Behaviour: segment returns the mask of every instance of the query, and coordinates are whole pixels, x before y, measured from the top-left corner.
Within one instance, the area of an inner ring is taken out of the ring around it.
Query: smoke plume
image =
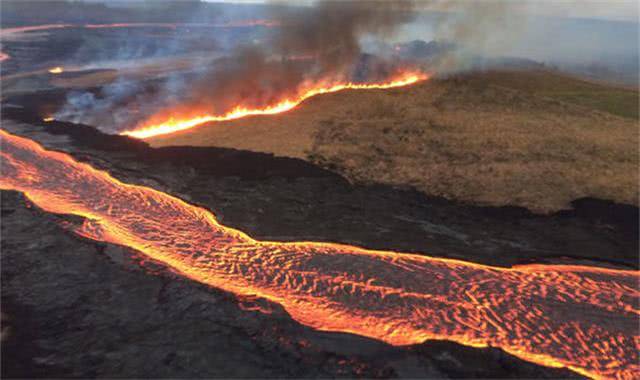
[[[221,114],[240,104],[250,107],[260,107],[294,94],[299,86],[308,81],[350,81],[357,77],[358,71],[366,70],[361,61],[360,39],[364,36],[383,36],[391,34],[401,25],[411,20],[413,13],[413,2],[408,0],[382,1],[319,1],[310,8],[272,6],[268,18],[280,26],[258,44],[238,46],[229,56],[213,65],[188,86],[189,94],[176,104],[166,107],[170,112],[156,112],[154,119],[163,121],[176,115],[184,117],[206,114]],[[390,64],[385,73],[389,74],[393,69]]]
[[[530,1],[485,0],[481,1],[437,0],[414,1],[410,0],[319,0],[305,6],[292,6],[292,2],[274,1],[265,6],[259,15],[277,27],[248,32],[240,30],[211,33],[210,38],[163,39],[164,35],[154,40],[158,57],[200,53],[205,56],[190,58],[190,67],[160,77],[138,81],[134,79],[121,80],[92,93],[75,92],[70,94],[67,105],[55,116],[64,119],[90,123],[110,132],[135,129],[146,124],[162,123],[171,118],[181,119],[210,114],[223,114],[240,104],[252,108],[263,107],[295,94],[307,83],[356,81],[361,82],[382,80],[409,66],[418,65],[431,73],[441,74],[504,65],[527,65],[559,58],[587,61],[599,56],[626,62],[627,42],[612,43],[610,37],[596,44],[592,42],[596,34],[584,34],[585,26],[595,29],[596,24],[573,21],[576,32],[572,34],[548,19],[534,14]],[[119,57],[137,57],[149,47],[145,37],[121,50]],[[406,44],[410,54],[399,53],[390,42],[395,37],[421,40]],[[586,49],[594,45],[609,47],[620,45],[621,54],[602,54]],[[417,36],[408,37],[404,33],[408,24],[425,27]],[[637,47],[628,67],[637,74]],[[622,34],[612,34],[615,41],[623,41]],[[122,104],[124,111],[113,112]],[[608,31],[604,24],[599,30]],[[90,49],[79,49],[82,54]],[[553,37],[554,44],[547,43]]]
[[[145,119],[142,114],[153,115],[153,121],[161,122],[172,117],[183,117],[224,113],[240,103],[250,108],[264,106],[296,92],[303,83],[322,81],[345,81],[375,79],[375,75],[388,76],[398,69],[392,61],[387,63],[364,58],[359,43],[364,36],[380,38],[392,35],[402,25],[412,20],[415,6],[413,0],[395,0],[333,1],[315,1],[310,7],[288,6],[275,2],[269,6],[266,16],[269,21],[280,26],[260,36],[258,41],[238,43],[222,58],[209,61],[204,66],[200,60],[184,73],[172,74],[152,98],[149,94],[141,96],[128,91],[136,87],[130,82],[126,86],[115,84],[107,91],[102,90],[100,98],[84,93],[70,93],[67,105],[56,116],[68,120],[96,123],[104,129],[114,132],[134,127]],[[129,102],[128,107],[137,111],[127,120],[108,111],[109,105],[121,103],[125,93]],[[82,115],[91,112],[91,118]],[[175,47],[175,42],[166,44]]]
[[[366,35],[381,37],[387,36],[395,32],[400,25],[407,23],[413,19],[415,4],[411,1],[403,0],[376,1],[366,0],[364,1],[322,1],[318,3],[308,12],[301,15],[285,10],[284,14],[273,15],[281,21],[282,26],[277,33],[274,45],[282,55],[290,55],[313,56],[318,64],[317,69],[322,73],[341,70],[353,65],[360,55],[360,38]]]

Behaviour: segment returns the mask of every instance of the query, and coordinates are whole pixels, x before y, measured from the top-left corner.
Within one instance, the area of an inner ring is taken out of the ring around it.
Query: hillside
[[[250,118],[201,126],[194,129],[148,140],[154,146],[183,145],[227,147],[272,153],[276,155],[303,158],[336,171],[353,181],[415,187],[427,194],[478,204],[524,206],[538,212],[548,212],[569,207],[570,200],[589,196],[638,205],[638,92],[605,86],[547,72],[490,72],[434,80],[408,88],[374,91],[349,91],[313,98],[294,110],[282,115]]]

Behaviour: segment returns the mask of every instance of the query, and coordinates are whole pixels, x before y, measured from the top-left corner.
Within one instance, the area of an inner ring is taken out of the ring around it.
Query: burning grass
[[[280,100],[272,104],[261,107],[251,107],[243,105],[238,105],[226,113],[218,115],[206,114],[194,117],[180,118],[171,117],[159,123],[153,123],[138,129],[124,131],[122,134],[140,138],[146,138],[173,133],[193,128],[208,122],[218,122],[234,120],[252,116],[267,115],[274,115],[290,111],[311,97],[347,90],[361,90],[386,89],[407,86],[428,79],[428,75],[417,72],[404,72],[386,81],[362,84],[346,82],[313,83],[300,89],[297,94]]]
[[[155,146],[177,145],[220,146],[269,152],[279,155],[304,158],[337,171],[353,180],[414,187],[428,194],[469,202],[491,205],[518,205],[540,212],[548,212],[568,207],[570,200],[590,196],[638,205],[638,133],[636,121],[603,111],[611,92],[637,98],[637,93],[589,83],[547,72],[503,73],[495,72],[426,82],[409,88],[361,92],[349,91],[310,99],[297,109],[277,117],[265,116],[213,124],[190,131],[150,139]],[[598,101],[596,106],[580,97],[576,105],[566,95],[570,90],[590,91]]]

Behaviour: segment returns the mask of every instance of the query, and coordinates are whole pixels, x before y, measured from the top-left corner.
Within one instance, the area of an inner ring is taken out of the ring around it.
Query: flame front
[[[334,83],[328,84],[324,82],[302,85],[296,96],[285,98],[273,104],[260,108],[251,108],[240,105],[235,107],[230,111],[221,115],[204,115],[186,118],[172,117],[165,121],[157,124],[153,123],[135,129],[122,132],[121,134],[143,139],[155,136],[167,134],[189,129],[204,123],[234,120],[249,116],[279,114],[293,109],[305,100],[317,95],[331,93],[349,89],[361,90],[382,89],[387,89],[406,86],[428,79],[428,74],[413,72],[405,72],[385,82],[366,84],[350,83]]]
[[[299,322],[320,330],[348,332],[381,340],[394,345],[417,344],[429,339],[450,340],[476,347],[495,346],[526,360],[550,366],[566,366],[582,374],[598,378],[634,378],[640,371],[638,352],[640,348],[638,272],[579,266],[531,265],[508,269],[418,255],[366,250],[346,245],[307,242],[285,243],[256,241],[242,232],[220,225],[210,212],[153,189],[121,183],[106,173],[75,161],[66,154],[45,150],[35,142],[0,131],[3,142],[0,188],[24,192],[35,204],[49,212],[80,215],[87,221],[77,232],[89,238],[130,247],[175,269],[191,279],[241,295],[257,295],[281,304]]]

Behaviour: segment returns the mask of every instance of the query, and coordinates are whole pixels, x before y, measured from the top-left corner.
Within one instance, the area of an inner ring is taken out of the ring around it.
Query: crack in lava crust
[[[531,265],[508,269],[410,254],[366,250],[346,245],[304,242],[284,243],[256,241],[243,233],[220,225],[210,212],[153,189],[121,183],[108,174],[76,161],[66,154],[46,150],[33,141],[0,131],[3,142],[0,187],[24,192],[35,204],[48,212],[81,215],[88,220],[77,232],[92,239],[128,246],[172,267],[191,279],[241,295],[258,295],[283,305],[293,318],[302,323],[320,330],[349,332],[381,340],[394,345],[416,344],[429,339],[450,340],[476,347],[495,346],[526,360],[549,366],[566,366],[582,374],[598,378],[634,378],[639,371],[638,356],[640,341],[638,334],[639,310],[638,272],[579,266]]]

